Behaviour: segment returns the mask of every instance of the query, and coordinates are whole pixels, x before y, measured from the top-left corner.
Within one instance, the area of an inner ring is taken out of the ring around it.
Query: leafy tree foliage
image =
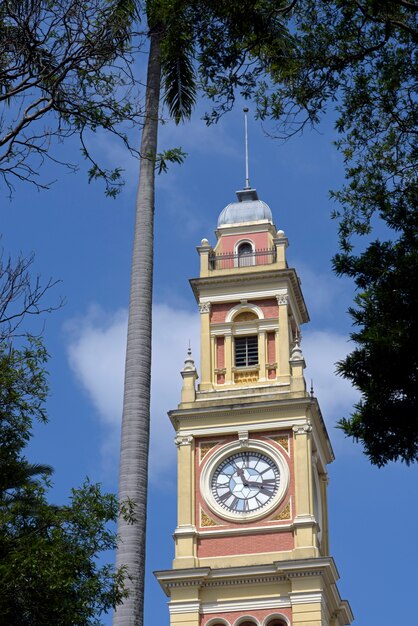
[[[25,449],[31,438],[34,421],[46,422],[45,402],[48,392],[45,368],[47,353],[40,339],[23,335],[21,326],[11,325],[12,320],[23,319],[31,312],[36,312],[29,303],[35,303],[40,311],[40,302],[36,295],[43,291],[38,280],[30,281],[27,272],[32,260],[20,258],[15,267],[10,260],[0,266],[0,294],[15,294],[1,304],[0,326],[2,330],[0,345],[0,587],[0,622],[11,626],[84,625],[99,624],[99,615],[119,603],[125,595],[124,571],[114,572],[111,566],[98,564],[98,558],[102,552],[115,548],[116,538],[109,524],[117,519],[119,508],[115,495],[102,493],[99,486],[86,481],[80,489],[73,489],[68,505],[56,506],[49,503],[47,496],[52,469],[48,466],[29,462],[25,456]],[[15,291],[10,284],[11,276],[22,289]],[[125,507],[124,514],[129,515],[129,507]]]
[[[353,352],[338,365],[338,372],[358,388],[363,396],[351,417],[342,419],[339,424],[348,435],[363,443],[365,452],[373,463],[380,465],[399,459],[408,463],[418,460],[418,433],[416,323],[416,284],[418,223],[417,212],[417,122],[418,118],[417,79],[418,5],[406,0],[300,0],[294,2],[291,16],[294,38],[294,54],[287,58],[272,82],[266,82],[254,94],[257,99],[259,116],[277,119],[276,134],[281,137],[297,132],[307,124],[316,124],[330,103],[334,102],[338,116],[336,127],[338,137],[336,144],[344,158],[346,182],[342,189],[331,192],[338,205],[333,217],[339,220],[340,252],[333,258],[336,274],[351,276],[358,290],[354,305],[349,311],[356,329],[351,336],[356,345]]]
[[[0,101],[3,105],[3,113],[0,120],[0,176],[11,191],[14,181],[28,181],[43,189],[50,184],[40,179],[38,169],[45,159],[60,162],[51,147],[51,139],[62,140],[72,135],[78,135],[83,154],[90,163],[89,179],[100,178],[105,181],[107,195],[115,195],[121,184],[121,169],[106,170],[96,160],[90,146],[91,133],[101,128],[119,137],[130,152],[138,153],[130,144],[126,133],[127,125],[141,122],[142,111],[138,98],[138,84],[132,71],[132,54],[137,48],[133,26],[137,11],[135,0],[91,0],[87,3],[76,0],[60,0],[53,2],[46,0],[8,0],[0,5]],[[72,163],[66,163],[68,167],[76,168]]]

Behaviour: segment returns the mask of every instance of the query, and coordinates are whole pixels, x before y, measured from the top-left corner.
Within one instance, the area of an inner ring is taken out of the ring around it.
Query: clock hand
[[[245,486],[254,487],[260,487],[264,484],[263,483],[252,481],[247,481],[245,485]]]
[[[244,470],[243,468],[236,467],[236,472],[239,477],[243,480],[245,481],[245,477]]]

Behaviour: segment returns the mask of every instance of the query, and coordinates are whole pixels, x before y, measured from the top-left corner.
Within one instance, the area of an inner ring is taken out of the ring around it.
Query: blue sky
[[[337,458],[330,468],[329,506],[331,550],[341,576],[340,592],[350,601],[357,626],[379,626],[396,617],[396,623],[410,623],[416,611],[417,503],[417,468],[394,463],[380,470],[372,468],[358,447],[335,430],[335,420],[349,413],[357,393],[334,375],[334,363],[349,350],[350,321],[346,313],[354,291],[349,281],[338,279],[331,272],[330,260],[337,247],[337,224],[330,219],[329,188],[339,188],[343,179],[342,162],[332,144],[332,119],[325,120],[318,131],[308,131],[284,144],[268,137],[261,125],[250,118],[250,182],[272,209],[277,228],[284,229],[289,239],[288,260],[299,271],[311,321],[303,330],[302,348],[308,365],[307,378],[313,380]],[[32,458],[55,466],[54,500],[64,501],[72,487],[80,484],[86,474],[109,490],[117,489],[119,433],[134,205],[138,166],[113,139],[99,135],[93,139],[107,165],[124,167],[128,183],[117,200],[106,199],[99,183],[88,185],[84,164],[76,175],[46,164],[45,179],[58,179],[50,191],[38,192],[31,186],[18,185],[11,203],[4,192],[0,197],[3,245],[7,254],[36,252],[34,270],[44,278],[62,279],[49,299],[66,298],[66,306],[46,318],[44,336],[51,358],[49,365],[51,394],[48,404],[50,425],[38,427],[30,451]],[[150,572],[170,567],[173,554],[172,533],[176,524],[175,449],[172,430],[165,412],[179,403],[180,373],[189,340],[197,357],[199,314],[187,280],[198,275],[198,258],[195,248],[205,236],[213,243],[218,214],[244,184],[243,118],[240,106],[209,130],[200,119],[201,107],[192,122],[178,128],[168,124],[161,128],[160,148],[182,146],[189,156],[183,166],[174,166],[157,180],[155,251],[153,389],[146,626],[163,626],[169,623],[165,597]],[[78,158],[78,148],[73,142],[56,148],[70,160]]]

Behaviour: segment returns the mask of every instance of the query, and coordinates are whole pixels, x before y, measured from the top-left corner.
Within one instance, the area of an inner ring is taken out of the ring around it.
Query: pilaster
[[[175,540],[175,559],[173,563],[174,568],[194,567],[197,563],[196,554],[196,531],[194,509],[195,502],[194,491],[195,474],[194,469],[194,460],[195,448],[194,441],[192,436],[187,436],[177,435],[175,440],[178,450],[178,472],[182,478],[178,483],[178,525],[174,534]]]
[[[211,356],[212,356],[211,348],[210,327],[210,317],[211,305],[209,302],[199,303],[199,308],[201,323],[201,382],[199,386],[200,390],[205,390],[213,388],[212,382],[212,373],[213,369]]]
[[[312,427],[309,421],[302,425],[293,427],[294,437],[295,490],[295,504],[296,514],[294,523],[295,525],[295,550],[299,558],[309,558],[318,555],[318,550],[316,546],[316,521],[314,515],[312,480],[313,482],[312,467],[312,441],[311,437]]]
[[[282,294],[276,297],[279,307],[278,319],[279,329],[278,369],[279,379],[284,382],[289,382],[290,376],[290,368],[289,361],[290,353],[289,330],[288,305],[288,294]]]
[[[228,385],[232,384],[233,380],[232,374],[233,356],[233,344],[232,335],[229,333],[225,335],[224,353],[225,365],[226,372],[225,375],[225,384]]]

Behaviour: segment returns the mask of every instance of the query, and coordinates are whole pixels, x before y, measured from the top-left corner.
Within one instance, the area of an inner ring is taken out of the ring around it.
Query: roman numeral
[[[237,505],[239,501],[239,498],[235,497],[234,498],[232,502],[229,506],[231,507],[229,508],[236,509],[237,507]]]

